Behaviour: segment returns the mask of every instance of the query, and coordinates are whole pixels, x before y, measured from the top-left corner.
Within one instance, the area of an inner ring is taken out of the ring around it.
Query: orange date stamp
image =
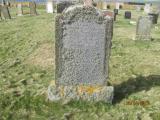
[[[129,105],[141,106],[145,107],[151,104],[150,103],[148,100],[127,100],[129,101],[125,101],[127,102],[124,104]]]

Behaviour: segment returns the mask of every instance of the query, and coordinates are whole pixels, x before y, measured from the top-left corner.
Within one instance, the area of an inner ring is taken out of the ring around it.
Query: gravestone
[[[149,13],[148,15],[153,17],[152,22],[153,24],[157,24],[159,15],[158,13]]]
[[[119,9],[123,9],[123,5],[121,4],[119,7]]]
[[[9,7],[11,7],[11,3],[8,1],[7,0],[6,5]]]
[[[137,24],[136,35],[136,39],[139,40],[151,40],[151,35],[152,21],[152,17],[150,16],[144,16],[142,17],[143,16],[139,17]]]
[[[114,12],[117,16],[118,14],[118,9],[114,9]]]
[[[71,6],[63,12],[64,13],[56,17],[56,26],[55,30],[56,46],[56,61],[55,86],[49,87],[48,92],[49,99],[54,101],[59,100],[76,100],[99,101],[103,101],[111,104],[113,97],[113,86],[107,86],[108,71],[109,59],[111,47],[111,42],[113,31],[113,19],[103,17],[101,12],[97,9],[93,7],[88,7],[81,5],[74,5],[76,6]]]
[[[145,4],[144,10],[145,14],[146,12],[147,14],[151,12],[151,4]]]
[[[120,7],[120,3],[116,2],[116,9],[120,10],[119,9]]]
[[[29,2],[30,11],[30,15],[37,15],[36,7],[36,3],[34,2]]]
[[[102,4],[102,9],[105,10],[107,9],[107,4],[108,3],[104,2]]]
[[[125,11],[125,19],[131,19],[131,12],[129,11]]]
[[[72,5],[73,5],[73,3],[69,1],[64,1],[57,3],[57,13],[62,13],[64,10],[65,9]]]
[[[113,11],[107,10],[102,10],[103,16],[106,16],[104,17],[108,16],[114,19],[115,22],[116,18],[116,15]]]
[[[18,16],[22,16],[23,15],[23,11],[22,4],[20,3],[17,4],[18,12]]]
[[[8,7],[5,5],[4,4],[1,8],[1,12],[4,18],[7,19],[11,19],[11,17]]]
[[[52,0],[48,0],[46,4],[46,7],[47,13],[53,13],[54,12],[53,5],[53,1]]]

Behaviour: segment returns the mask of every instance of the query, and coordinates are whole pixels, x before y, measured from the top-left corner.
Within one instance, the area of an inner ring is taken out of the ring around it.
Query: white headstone
[[[48,2],[47,0],[46,7],[47,13],[53,13],[54,12],[53,5],[53,1],[49,0]]]
[[[116,9],[120,10],[119,9],[120,3],[116,2]]]
[[[144,12],[148,14],[149,13],[151,12],[151,5],[149,4],[145,4],[144,11]]]
[[[104,2],[102,4],[102,9],[106,10],[107,8],[107,4],[108,3]]]

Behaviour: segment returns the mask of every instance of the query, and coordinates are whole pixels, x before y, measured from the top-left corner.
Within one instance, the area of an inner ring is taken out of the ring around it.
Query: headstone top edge
[[[67,14],[75,11],[76,10],[85,10],[92,11],[96,11],[96,12],[99,16],[102,12],[96,8],[92,6],[85,6],[81,4],[77,4],[79,5],[72,5],[63,11],[63,14]]]
[[[79,5],[72,5],[64,10],[62,13],[63,14],[56,15],[56,19],[58,20],[61,19],[65,24],[68,21],[70,21],[70,23],[74,22],[74,21],[79,19],[80,18],[88,20],[93,19],[95,19],[95,21],[101,24],[102,23],[106,21],[111,21],[112,19],[108,17],[104,17],[102,10],[100,10],[96,8],[93,6],[89,7],[91,6],[85,6],[81,4],[77,4]]]

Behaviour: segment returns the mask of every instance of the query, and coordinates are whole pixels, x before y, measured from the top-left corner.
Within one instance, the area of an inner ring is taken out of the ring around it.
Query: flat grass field
[[[51,81],[54,81],[54,70],[55,72],[54,63],[55,63],[54,58],[55,55],[54,46],[55,41],[54,36],[55,35],[54,28],[54,20],[55,14],[49,14],[45,13],[45,9],[38,9],[39,16],[31,16],[27,15],[20,17],[16,16],[14,8],[11,8],[11,12],[13,19],[4,21],[0,21],[0,120],[160,120],[160,19],[158,24],[153,26],[152,33],[153,41],[134,41],[136,25],[130,24],[130,20],[124,19],[124,10],[120,10],[117,20],[114,24],[114,36],[112,42],[112,47],[110,61],[110,74],[109,83],[115,87],[115,97],[112,105],[103,103],[92,103],[81,101],[73,101],[68,103],[56,102],[51,102],[47,100],[47,89]],[[131,21],[136,21],[139,16],[145,14],[142,12],[138,12],[132,9],[132,17]]]

